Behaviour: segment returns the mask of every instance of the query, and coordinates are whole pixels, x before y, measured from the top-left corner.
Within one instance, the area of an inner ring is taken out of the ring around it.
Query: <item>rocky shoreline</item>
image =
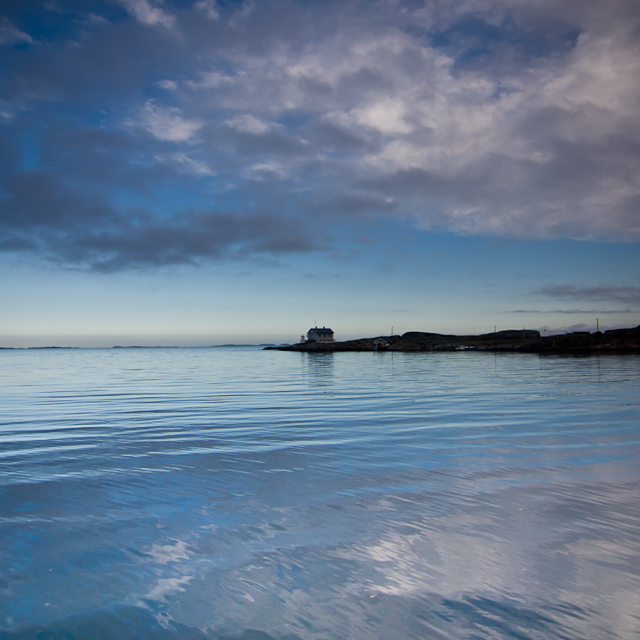
[[[485,334],[460,336],[421,332],[408,332],[401,335],[383,336],[336,342],[321,343],[307,342],[284,346],[266,348],[272,350],[310,352],[381,351],[404,352],[447,351],[466,351],[515,352],[549,354],[563,354],[640,353],[640,326],[634,328],[613,330],[593,333],[581,332],[550,336],[541,336],[537,330],[511,330]]]

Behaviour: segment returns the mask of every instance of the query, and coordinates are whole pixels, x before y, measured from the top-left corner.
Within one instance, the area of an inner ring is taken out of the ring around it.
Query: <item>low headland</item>
[[[551,354],[569,354],[640,353],[640,326],[634,328],[610,330],[603,332],[578,332],[549,336],[541,336],[538,330],[509,330],[477,335],[450,335],[413,331],[401,335],[381,336],[373,338],[364,338],[339,342],[303,342],[287,346],[265,347],[270,350],[311,352],[383,351],[400,352],[449,351],[466,351],[513,352]]]

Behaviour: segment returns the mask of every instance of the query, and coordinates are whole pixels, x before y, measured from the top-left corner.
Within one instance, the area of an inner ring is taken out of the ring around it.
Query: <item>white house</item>
[[[334,341],[334,332],[329,328],[320,328],[316,327],[310,329],[307,333],[307,342],[325,343]]]

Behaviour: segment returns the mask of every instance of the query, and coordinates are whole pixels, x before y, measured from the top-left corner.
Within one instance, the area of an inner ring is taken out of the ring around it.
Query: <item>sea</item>
[[[480,353],[303,353],[268,351],[255,347],[208,348],[33,349],[0,351],[0,640],[199,640],[636,639],[640,637],[640,355],[574,357]]]

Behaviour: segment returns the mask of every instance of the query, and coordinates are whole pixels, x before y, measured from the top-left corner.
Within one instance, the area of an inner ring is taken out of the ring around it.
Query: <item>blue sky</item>
[[[418,330],[463,334],[522,327],[551,331],[620,327],[640,324],[640,10],[635,0],[527,0],[232,1],[196,0],[4,0],[0,16],[0,346],[151,344],[173,345],[294,341],[312,325],[332,326],[338,339]]]

